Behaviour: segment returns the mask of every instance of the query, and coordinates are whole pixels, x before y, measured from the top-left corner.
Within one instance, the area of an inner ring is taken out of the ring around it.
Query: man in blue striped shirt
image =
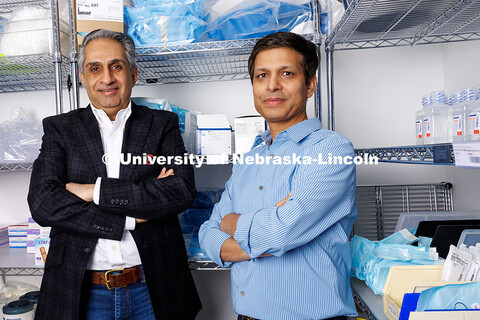
[[[357,214],[355,202],[355,166],[351,164],[354,153],[352,145],[348,139],[334,132],[322,129],[318,118],[307,119],[306,104],[315,91],[318,60],[316,45],[293,33],[278,32],[259,39],[253,50],[248,63],[256,110],[268,121],[269,129],[257,137],[251,151],[244,155],[243,160],[234,165],[232,176],[227,182],[220,201],[216,205],[210,219],[202,225],[199,235],[201,247],[212,260],[223,267],[231,267],[232,300],[234,311],[239,314],[239,319],[286,320],[315,319],[345,319],[356,314],[349,281],[351,257],[348,239]]]

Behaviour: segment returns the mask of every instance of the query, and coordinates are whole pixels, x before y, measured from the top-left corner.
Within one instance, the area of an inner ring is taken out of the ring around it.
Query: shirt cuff
[[[275,208],[263,209],[257,211],[241,214],[237,222],[236,230],[233,237],[238,243],[241,248],[253,259],[259,256],[265,252],[260,252],[251,247],[251,225],[252,227],[254,217],[259,213],[267,211],[276,210],[276,206]]]
[[[125,222],[125,226],[124,230],[134,230],[136,225],[136,221],[135,218],[127,216]]]
[[[98,177],[95,184],[94,188],[93,199],[94,204],[99,205],[100,191],[101,181],[101,177]]]
[[[208,239],[202,248],[206,255],[222,268],[228,267],[232,265],[232,262],[226,262],[222,260],[221,255],[221,248],[223,244],[226,240],[230,238],[230,235],[216,228],[208,229]],[[199,232],[199,236],[204,236],[202,235]]]

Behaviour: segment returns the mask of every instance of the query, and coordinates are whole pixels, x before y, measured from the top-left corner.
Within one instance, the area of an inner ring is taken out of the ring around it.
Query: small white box
[[[48,252],[50,243],[50,239],[48,238],[43,239],[39,238],[40,239],[35,239],[35,264],[38,265],[44,265]]]
[[[26,248],[27,246],[27,237],[25,236],[9,236],[9,244],[10,248]]]
[[[231,128],[225,114],[204,114],[202,115],[197,115],[197,154],[208,155],[231,154]]]
[[[266,125],[265,121],[263,117],[259,115],[254,115],[250,116],[246,116],[240,117],[235,118],[234,122],[235,138],[235,154],[243,154],[249,152],[251,149],[255,140],[255,137],[260,134],[266,130]]]

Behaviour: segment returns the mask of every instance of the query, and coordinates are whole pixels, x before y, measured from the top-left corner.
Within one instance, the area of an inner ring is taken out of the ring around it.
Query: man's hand
[[[231,213],[225,216],[222,220],[220,226],[221,231],[222,231],[229,234],[229,235],[233,237],[235,232],[238,220],[240,216],[239,214]]]
[[[93,202],[93,197],[95,184],[82,184],[70,182],[65,185],[66,190],[74,194],[83,200],[87,202]]]
[[[286,198],[283,199],[276,204],[276,208],[277,207],[283,206],[286,203],[289,198],[291,194],[291,193],[290,191]]]
[[[156,178],[158,179],[165,178],[169,176],[174,175],[174,171],[173,169],[169,169],[168,172],[164,166],[161,171],[158,177]]]

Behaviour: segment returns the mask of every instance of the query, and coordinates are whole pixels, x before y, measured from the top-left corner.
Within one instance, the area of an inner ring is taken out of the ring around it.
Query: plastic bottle
[[[480,140],[480,85],[479,88],[477,92],[476,99],[469,107],[467,110],[468,115],[467,126],[467,140]]]
[[[447,125],[447,142],[452,142],[453,140],[453,124],[451,120],[452,118],[452,114],[451,109],[454,103],[454,95],[448,95],[446,98],[445,103],[448,109],[447,120],[448,118]]]
[[[459,126],[459,119],[457,115],[463,103],[463,96],[461,91],[453,94],[452,95],[452,105],[450,106],[449,125],[451,132],[451,137],[450,141],[458,141],[458,138],[455,138]]]
[[[453,137],[453,141],[466,141],[466,121],[468,109],[475,103],[476,88],[466,88],[461,93],[461,97],[460,101],[452,106],[451,110],[452,110]]]
[[[448,116],[448,106],[445,105],[445,101],[446,97],[444,91],[435,91],[430,94],[432,103],[430,107],[426,108],[424,115],[424,121],[423,125],[424,131],[424,144],[440,143],[444,143],[448,142],[447,126]]]
[[[425,113],[425,109],[429,107],[431,104],[431,100],[429,95],[425,95],[423,96],[422,97],[422,109],[418,110],[415,114],[416,140],[416,144],[421,146],[424,142],[423,123]]]

